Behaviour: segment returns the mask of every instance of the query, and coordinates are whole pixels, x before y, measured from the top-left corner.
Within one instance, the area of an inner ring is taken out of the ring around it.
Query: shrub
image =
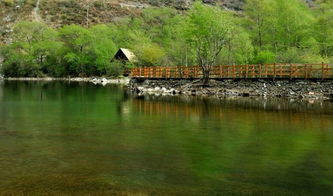
[[[1,2],[6,6],[13,6],[14,4],[14,0],[2,0]]]
[[[274,63],[276,59],[275,54],[269,51],[260,51],[255,58],[254,63],[258,64],[273,63]]]
[[[301,56],[300,51],[296,50],[298,49],[296,48],[292,47],[294,48],[289,48],[286,50],[280,52],[277,56],[276,60],[280,63],[296,63],[301,62]]]
[[[136,52],[138,55],[139,60],[141,64],[151,66],[155,66],[160,64],[164,58],[166,54],[162,47],[161,48],[158,44],[154,44],[146,44],[142,46],[138,46],[136,50]]]
[[[106,72],[107,76],[117,77],[122,75],[123,74],[124,66],[122,62],[120,61],[114,61],[110,63],[109,64],[106,68]]]

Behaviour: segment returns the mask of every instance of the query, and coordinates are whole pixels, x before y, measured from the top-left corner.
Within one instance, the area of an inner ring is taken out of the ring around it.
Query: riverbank
[[[276,97],[298,99],[333,99],[333,81],[331,80],[320,81],[300,80],[249,80],[210,80],[208,87],[202,87],[202,80],[165,80],[161,79],[157,80],[148,79],[144,80],[132,79],[126,77],[120,78],[88,77],[90,78],[60,78],[45,77],[41,78],[3,78],[4,80],[13,81],[58,81],[81,82],[87,82],[99,85],[115,84],[126,85],[130,91],[138,94],[139,95],[152,95],[191,96],[222,98],[231,97],[255,97],[272,98]]]
[[[141,95],[147,94],[156,95],[176,95],[199,96],[220,98],[231,97],[258,97],[271,98],[275,97],[299,99],[333,99],[333,81],[316,81],[294,80],[239,80],[211,80],[207,87],[202,87],[202,80],[142,80],[132,79],[129,83],[129,88],[131,91]]]
[[[91,83],[103,85],[103,86],[109,84],[117,84],[128,85],[130,81],[130,79],[126,77],[120,78],[113,78],[97,77],[81,78],[77,77],[73,78],[55,78],[51,77],[35,78],[25,77],[27,78],[3,78],[4,80],[13,81],[61,81],[80,82],[91,82]]]

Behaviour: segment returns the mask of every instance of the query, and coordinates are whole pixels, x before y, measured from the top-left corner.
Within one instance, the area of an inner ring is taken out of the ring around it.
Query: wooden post
[[[274,72],[273,79],[277,78],[276,77],[276,63],[274,63],[273,72]]]
[[[235,78],[235,65],[233,63],[232,68],[232,76],[234,80]]]
[[[282,78],[282,64],[280,64],[280,73],[279,77]]]
[[[248,64],[246,64],[246,74],[245,72],[246,76],[244,77],[248,78]]]
[[[294,64],[290,64],[290,79],[292,79],[293,65]]]
[[[307,68],[307,64],[306,63],[304,67],[305,69],[305,78],[306,80],[308,75],[307,70],[308,72]]]
[[[322,61],[321,66],[321,78],[323,81],[324,77],[324,63]]]
[[[222,76],[223,74],[223,68],[221,64],[219,67],[220,74],[219,72],[220,78],[224,77]]]
[[[151,77],[151,67],[147,67],[148,73],[147,71],[148,75],[148,78]]]
[[[254,73],[255,75],[255,65],[251,65],[251,77],[254,78],[255,77]]]
[[[262,64],[259,64],[259,78],[261,78],[262,74]]]

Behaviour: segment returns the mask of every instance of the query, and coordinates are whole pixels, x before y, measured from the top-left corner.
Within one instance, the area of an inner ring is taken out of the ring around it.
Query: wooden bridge
[[[266,79],[264,78],[280,79],[333,79],[333,65],[323,63],[319,64],[276,64],[268,64],[246,65],[230,65],[212,66],[210,73],[210,78],[221,79],[247,79],[245,78],[254,79]],[[167,79],[191,79],[202,78],[202,71],[200,66],[177,66],[173,67],[169,66],[154,66],[150,67],[139,67],[133,68],[129,70],[130,76],[134,78]]]

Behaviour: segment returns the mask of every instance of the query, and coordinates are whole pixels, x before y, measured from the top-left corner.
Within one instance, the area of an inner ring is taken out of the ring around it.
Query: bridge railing
[[[287,64],[275,63],[273,64],[262,64],[232,65],[228,65],[212,66],[210,73],[210,78],[225,79],[257,78],[287,78],[294,79],[292,78],[313,79],[333,79],[333,66],[328,64],[323,63],[319,64]],[[190,79],[201,78],[203,74],[200,66],[177,66],[173,67],[169,66],[153,66],[151,67],[139,67],[133,68],[129,70],[131,77],[138,78],[162,78],[166,79],[171,78],[178,79]]]

